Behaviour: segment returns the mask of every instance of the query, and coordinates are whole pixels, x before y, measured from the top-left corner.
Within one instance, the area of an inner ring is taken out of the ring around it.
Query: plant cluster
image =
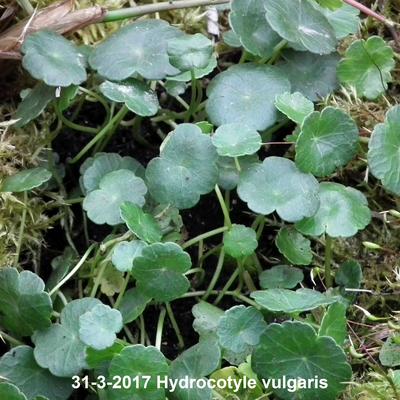
[[[144,19],[124,26],[95,47],[79,46],[55,33],[43,30],[28,36],[21,47],[23,68],[39,82],[25,92],[14,116],[15,126],[23,129],[46,109],[55,112],[49,147],[69,130],[85,140],[79,151],[67,161],[67,173],[79,163],[79,177],[72,185],[64,183],[65,170],[52,150],[47,153],[48,162],[3,178],[0,190],[20,197],[25,206],[21,220],[22,238],[31,196],[59,191],[65,207],[82,205],[82,224],[87,246],[80,256],[71,234],[63,254],[53,259],[50,273],[37,274],[20,268],[18,256],[14,265],[0,268],[0,293],[1,335],[13,347],[0,358],[0,398],[22,400],[67,400],[75,388],[87,389],[87,399],[157,400],[266,399],[336,400],[352,379],[351,359],[360,357],[348,336],[346,314],[354,307],[363,277],[360,262],[350,259],[338,265],[334,261],[336,240],[353,237],[371,222],[371,209],[361,187],[346,186],[341,180],[341,171],[358,159],[390,194],[400,196],[400,105],[389,108],[384,122],[376,125],[368,140],[360,140],[358,124],[343,109],[317,104],[341,85],[353,89],[358,97],[374,101],[384,94],[391,80],[396,58],[392,49],[379,35],[353,41],[342,57],[336,51],[340,40],[358,32],[360,20],[357,10],[339,0],[233,0],[229,12],[230,30],[224,34],[225,47],[243,49],[239,62],[219,69],[216,43],[200,33],[189,35],[160,19]],[[253,389],[197,388],[168,390],[155,384],[159,375],[171,378],[254,378],[257,383]],[[220,206],[221,224],[188,237],[184,226],[188,208],[195,212],[205,199]],[[153,152],[157,142],[157,155],[145,164],[139,154],[121,155],[107,148],[122,129],[131,131],[132,140]],[[189,347],[173,308],[192,300],[193,328],[199,340]],[[387,340],[379,356],[383,367],[400,366],[399,338],[394,335]],[[180,353],[174,360],[163,349],[167,316]],[[101,120],[96,127],[81,122],[86,103],[95,103]],[[267,235],[274,235],[276,262],[271,263],[261,250]],[[264,381],[284,377],[297,380],[296,390],[281,386],[265,387]],[[151,378],[109,387],[103,382],[117,382],[123,376]],[[398,370],[387,377],[394,396],[398,396]],[[327,386],[305,387],[304,382],[318,377],[327,380]],[[154,336],[145,315],[159,312]],[[315,243],[325,246],[323,264],[314,251]],[[283,157],[272,150],[279,145],[285,146]],[[283,127],[285,132],[282,143],[274,140]],[[96,240],[101,225],[106,226],[102,240]],[[150,140],[142,132],[153,129]]]

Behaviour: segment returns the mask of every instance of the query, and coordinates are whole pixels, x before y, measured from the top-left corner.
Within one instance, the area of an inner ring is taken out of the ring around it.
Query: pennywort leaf
[[[293,228],[285,227],[280,229],[276,237],[275,242],[281,254],[294,265],[309,265],[312,261],[311,242]]]
[[[231,228],[225,233],[224,238],[224,248],[227,254],[231,255],[233,257],[239,259],[251,255],[257,247],[258,243],[255,230],[254,230],[243,225],[233,224]]]
[[[280,289],[278,288],[287,289],[291,289],[293,288],[304,279],[304,275],[302,271],[298,268],[293,267],[285,265],[278,265],[264,271],[259,275],[260,285],[263,289]]]
[[[314,111],[314,104],[301,93],[299,92],[291,93],[287,92],[276,96],[275,105],[279,111],[280,111],[284,114],[290,119],[300,125],[301,125],[306,117]]]
[[[318,334],[320,336],[329,336],[333,338],[339,346],[342,346],[347,336],[346,325],[346,306],[342,303],[338,302],[330,305],[323,318],[321,324]]]
[[[13,175],[7,177],[3,180],[0,190],[2,192],[22,192],[31,190],[40,186],[44,183],[48,181],[52,176],[51,172],[45,168],[41,167],[35,167],[37,168],[28,169],[20,171]]]
[[[146,243],[142,241],[138,240],[133,241],[129,242],[124,241],[117,244],[113,250],[112,257],[112,262],[116,269],[122,272],[131,271],[135,258],[141,255],[143,249],[146,245]]]

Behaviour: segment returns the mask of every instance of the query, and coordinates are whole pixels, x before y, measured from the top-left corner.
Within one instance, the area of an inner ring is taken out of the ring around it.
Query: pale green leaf
[[[310,100],[303,96],[303,94],[299,92],[291,93],[287,92],[280,95],[276,96],[275,105],[279,111],[280,111],[284,114],[290,119],[300,125],[301,125],[306,117],[314,111],[314,104]]]
[[[397,336],[390,336],[385,342],[382,347],[379,353],[379,360],[383,366],[390,367],[395,367],[400,365],[400,338]]]
[[[217,60],[215,55],[213,54],[205,68],[195,68],[194,71],[195,79],[199,79],[210,74],[217,66]],[[182,83],[187,82],[191,80],[191,73],[190,71],[180,72],[182,73],[173,76],[169,76],[167,80],[166,85],[174,82],[178,82]],[[184,91],[183,89],[182,94]]]
[[[130,242],[124,241],[120,242],[114,247],[112,255],[112,262],[116,269],[122,272],[131,271],[135,258],[141,255],[143,249],[146,245],[146,243],[139,240],[135,240]]]
[[[320,199],[321,205],[316,214],[297,223],[295,228],[307,235],[318,236],[325,233],[332,237],[350,237],[356,234],[358,230],[364,229],[369,223],[371,219],[371,213],[369,209],[367,200],[361,192],[351,187],[347,187],[337,183],[327,182],[320,183]]]
[[[22,170],[18,172],[14,175],[9,176],[4,179],[1,186],[1,192],[22,192],[31,190],[40,186],[44,183],[48,181],[52,176],[50,171],[42,167],[38,167],[30,169]]]
[[[285,158],[277,157],[267,157],[262,164],[252,166],[241,174],[239,184],[237,189],[239,197],[246,202],[251,210],[260,214],[267,215],[276,211],[281,218],[289,222],[298,221],[305,217],[314,215],[319,206],[318,183],[314,177],[310,174],[303,173],[299,171],[293,162]]]
[[[226,253],[235,258],[239,259],[250,255],[254,252],[258,245],[256,233],[252,228],[247,227],[243,225],[233,224],[231,228],[224,234],[223,242]]]
[[[285,265],[277,265],[268,270],[262,272],[259,277],[260,282],[260,286],[264,289],[277,289],[281,288],[286,289],[291,289],[293,288],[304,279],[304,275],[302,271],[297,268]]]
[[[311,264],[313,256],[311,249],[311,242],[301,234],[293,228],[285,227],[281,228],[276,237],[275,243],[278,248],[279,252],[284,255],[286,259],[295,265],[307,265]]]
[[[347,336],[346,326],[347,322],[346,317],[346,306],[342,303],[338,302],[330,305],[323,318],[321,324],[318,334],[320,336],[329,336],[333,338],[339,346],[342,346]]]

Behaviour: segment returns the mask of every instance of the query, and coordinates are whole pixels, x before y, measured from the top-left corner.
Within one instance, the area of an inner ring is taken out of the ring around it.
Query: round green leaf
[[[155,219],[152,215],[144,212],[140,207],[133,203],[129,202],[125,202],[121,204],[120,209],[121,218],[126,224],[131,232],[132,232],[140,239],[146,242],[151,243],[159,242],[162,237],[162,233],[159,225]],[[140,253],[141,256],[141,252],[145,246],[141,246]],[[135,257],[136,258],[139,254],[136,254]],[[130,265],[130,269],[133,267]]]
[[[126,200],[143,207],[145,201],[145,196],[147,189],[144,181],[129,170],[122,169],[108,173],[102,178],[99,185],[99,189],[94,190],[87,194],[83,202],[83,207],[87,212],[88,218],[97,224],[102,224],[106,223],[110,225],[116,225],[122,222],[120,214],[120,207]]]
[[[258,130],[263,130],[274,124],[277,119],[277,112],[274,104],[275,96],[290,90],[290,84],[280,70],[270,66],[247,63],[246,64],[234,65],[227,70],[217,75],[211,82],[207,89],[208,99],[206,106],[206,110],[210,120],[213,124],[218,126],[231,123],[241,123]]]
[[[307,235],[318,236],[325,233],[332,237],[350,237],[356,234],[358,230],[364,229],[369,223],[371,219],[371,213],[369,209],[367,200],[363,194],[357,190],[351,187],[346,187],[340,184],[328,182],[324,182],[320,184],[320,201],[321,205],[316,214],[297,223],[295,228]]]
[[[360,289],[363,276],[362,269],[360,265],[357,261],[352,260],[348,260],[340,265],[337,271],[335,277],[335,283],[345,289],[345,288]]]
[[[292,88],[292,92],[299,92],[312,101],[317,101],[334,91],[338,86],[336,70],[339,58],[337,53],[321,56],[307,52],[299,51],[289,50],[282,53],[284,61],[277,65],[283,74],[289,79]]]
[[[161,152],[160,156],[151,160],[146,169],[146,178],[150,193],[158,203],[169,204],[179,209],[184,209],[193,207],[200,200],[200,195],[208,193],[213,190],[218,178],[218,172],[216,164],[218,156],[209,136],[202,133],[200,128],[193,124],[181,124],[172,132]]]
[[[376,125],[374,129],[369,142],[368,163],[372,174],[377,178],[381,180],[384,187],[395,194],[400,195],[400,160],[399,156],[400,150],[400,137],[399,133],[400,125],[400,106],[395,106],[390,109],[386,116],[385,123]]]
[[[33,355],[33,349],[28,346],[18,346],[3,355],[0,360],[0,377],[17,386],[21,390],[28,400],[32,400],[40,395],[53,400],[67,400],[72,392],[71,380],[69,379],[55,377],[46,369],[41,368],[36,362]],[[0,398],[7,400],[10,397],[0,397]]]
[[[297,43],[314,53],[321,54],[327,54],[335,51],[336,43],[335,32],[325,16],[319,11],[307,0],[293,0],[289,1],[273,0],[269,0],[264,3],[267,20],[273,29],[282,37],[290,42]]]
[[[45,85],[43,82],[39,82],[36,86],[27,93],[19,104],[16,112],[14,118],[18,120],[15,125],[17,127],[21,127],[33,120],[43,112],[47,106],[55,97],[56,88]]]
[[[259,277],[260,282],[260,286],[264,289],[273,289],[278,288],[291,289],[293,288],[304,279],[304,275],[302,271],[298,268],[292,267],[285,265],[277,265],[268,270],[262,272]]]
[[[305,118],[302,128],[296,142],[296,164],[302,171],[311,173],[317,176],[326,176],[332,173],[338,168],[344,166],[355,157],[357,153],[359,138],[359,134],[357,126],[353,119],[342,110],[331,107],[327,107],[321,112],[315,111]]]
[[[209,337],[216,338],[216,332],[220,322],[221,317],[224,315],[224,311],[217,307],[204,301],[200,301],[200,302],[194,305],[192,309],[192,313],[194,317],[193,325],[193,329],[198,333],[201,338]]]
[[[214,53],[209,60],[208,64],[203,68],[195,68],[194,71],[195,79],[199,79],[211,73],[217,66],[217,59]],[[166,82],[166,89],[168,84],[176,83],[180,82],[181,83],[191,81],[191,71],[186,71],[174,76],[169,76]],[[177,94],[182,94],[185,90],[186,86],[184,86],[182,93]]]
[[[239,177],[240,173],[238,169],[234,158],[230,157],[225,157],[219,156],[217,160],[218,172],[219,172],[218,185],[222,188],[226,190],[230,190],[234,189],[237,185],[239,181]],[[253,155],[236,158],[239,163],[241,171],[245,171],[251,166],[255,164],[259,164],[259,157],[255,154]]]
[[[369,99],[375,99],[387,89],[387,83],[391,81],[391,71],[395,68],[394,54],[392,49],[381,37],[373,36],[366,40],[358,40],[352,43],[345,53],[345,57],[340,63],[338,67],[338,77],[342,83],[355,87],[358,95],[363,96]]]
[[[86,355],[87,353],[86,360],[88,365],[90,369],[95,369],[104,371],[108,369],[110,363],[114,356],[120,353],[125,347],[125,345],[120,342],[115,342],[112,346],[107,348],[103,350],[96,350],[92,348],[88,347],[86,350]]]
[[[224,32],[223,31],[222,37],[225,44],[233,48],[240,48],[242,45],[239,37],[233,30],[229,30]],[[230,13],[230,17],[231,19],[231,15]]]
[[[312,261],[313,256],[311,249],[311,242],[293,228],[284,227],[279,231],[275,241],[277,247],[281,254],[294,265],[309,265]]]
[[[351,366],[347,363],[345,354],[332,338],[318,336],[310,325],[304,323],[287,321],[282,324],[270,324],[260,339],[260,343],[253,352],[252,359],[252,368],[260,378],[281,380],[284,375],[287,379],[294,379],[297,383],[299,379],[305,380],[318,378],[327,380],[327,387],[310,388],[298,385],[298,389],[292,392],[285,388],[272,389],[281,399],[292,400],[301,398],[307,400],[335,400],[339,394],[345,389],[346,382],[350,381],[352,373]]]
[[[20,171],[14,175],[6,177],[3,181],[1,188],[1,192],[22,192],[31,190],[40,186],[44,183],[48,181],[52,176],[51,172],[41,166],[36,168],[28,169]]]
[[[280,95],[276,96],[275,103],[276,108],[284,114],[290,119],[300,125],[301,125],[306,117],[314,111],[314,104],[299,92],[291,93],[287,92]]]
[[[22,61],[23,66],[35,79],[42,80],[49,86],[57,86],[66,87],[72,85],[78,85],[87,79],[84,61],[81,54],[77,48],[73,43],[57,33],[43,30],[30,34],[24,41],[21,50],[24,55]]]
[[[312,175],[300,172],[292,161],[285,158],[277,157],[267,157],[262,164],[252,166],[241,174],[239,184],[237,189],[239,197],[248,204],[248,207],[253,211],[260,214],[266,215],[276,211],[282,219],[290,222],[302,220],[305,217],[314,215],[319,208],[318,183]]]
[[[252,348],[259,343],[259,340],[267,325],[264,320],[263,315],[258,310],[253,307],[247,307],[240,305],[231,308],[225,312],[220,321],[217,331],[220,345],[224,348],[236,353],[248,352],[250,353]]]
[[[1,399],[14,400],[27,400],[27,399],[23,393],[15,386],[10,383],[6,382],[0,382],[0,397]]]
[[[211,139],[213,144],[216,148],[219,155],[222,156],[236,157],[254,154],[260,149],[262,142],[261,136],[256,130],[241,123],[232,123],[219,126]]]
[[[252,292],[251,297],[260,305],[268,310],[275,312],[293,313],[297,313],[312,310],[318,307],[331,304],[338,300],[334,297],[329,297],[324,294],[314,290],[302,288],[295,291],[284,289],[277,289],[269,289]]]
[[[163,387],[157,387],[157,377],[165,378],[168,375],[169,369],[166,359],[160,351],[153,346],[145,347],[141,345],[126,346],[119,354],[115,356],[111,362],[109,369],[109,381],[115,381],[112,377],[117,377],[129,376],[133,378],[137,376],[151,376],[145,387],[146,379],[139,379],[138,385],[134,384],[130,385],[130,388],[110,388],[107,392],[107,398],[111,400],[165,400],[165,391]]]
[[[172,65],[182,71],[191,71],[195,69],[199,69],[206,68],[209,63],[213,50],[213,44],[209,39],[202,34],[198,33],[192,35],[186,35],[169,40],[167,46],[167,52],[169,56],[169,60]]]
[[[179,297],[185,293],[189,287],[189,281],[183,274],[189,270],[191,266],[191,260],[189,254],[183,251],[181,247],[174,243],[171,242],[167,243],[156,243],[143,248],[142,255],[136,258],[132,272],[137,281],[137,287],[145,294],[161,302],[167,302]]]
[[[180,72],[169,63],[167,51],[167,44],[169,40],[184,35],[181,31],[171,26],[165,21],[153,19],[149,19],[130,24],[120,29],[97,47],[92,53],[89,58],[90,65],[99,72],[99,74],[110,80],[123,80],[132,76],[136,73],[147,79],[152,80],[164,79],[168,75],[174,75]]]
[[[120,304],[119,309],[121,313],[125,324],[133,321],[142,314],[145,309],[147,304],[151,301],[151,298],[146,295],[136,288],[132,288],[127,291],[124,295]]]
[[[50,324],[50,320],[52,309],[52,303],[49,294],[44,291],[45,285],[41,278],[30,271],[25,271],[19,272],[14,268],[4,267],[0,269],[0,320],[3,327],[19,336],[30,336],[35,330],[47,328]]]
[[[239,40],[239,48],[241,43],[246,50],[254,55],[262,57],[271,57],[274,47],[278,44],[281,39],[277,33],[272,30],[265,17],[264,0],[233,0],[231,4],[231,12],[229,16],[229,21],[233,31],[237,36]]]
[[[88,192],[98,189],[102,178],[110,172],[116,171],[121,169],[133,171],[137,177],[144,178],[144,168],[138,161],[133,158],[128,156],[122,157],[116,153],[97,153],[94,158],[90,157],[84,161],[80,168],[82,190]]]
[[[326,8],[321,7],[321,11],[326,17],[333,28],[337,39],[342,39],[351,34],[357,33],[360,25],[359,10],[349,4],[341,3],[340,7],[333,10]]]
[[[128,109],[140,116],[152,116],[156,114],[159,108],[159,102],[156,93],[152,90],[143,82],[134,79],[130,79],[123,82],[116,82],[106,81],[101,84],[99,88],[102,93],[110,100],[121,103],[124,103]]]
[[[122,272],[131,271],[135,258],[141,255],[143,249],[146,245],[146,243],[142,241],[138,240],[133,241],[129,242],[124,241],[117,244],[113,250],[112,257],[112,263],[118,270]]]
[[[60,317],[60,323],[57,323],[46,329],[35,332],[32,338],[35,345],[34,354],[36,361],[41,367],[49,369],[52,374],[59,377],[69,377],[79,374],[81,370],[87,368],[86,357],[86,345],[79,339],[79,320],[81,316],[91,310],[96,306],[102,304],[99,299],[91,298],[84,298],[70,301],[62,311]]]
[[[221,352],[219,347],[215,341],[209,340],[204,340],[185,351],[171,363],[170,372],[169,376],[173,379],[184,379],[188,377],[191,379],[201,379],[210,374],[218,368],[220,362]],[[201,389],[196,387],[194,388],[183,388],[177,387],[176,390],[170,392],[167,399],[176,400],[212,400],[212,391],[208,388]]]
[[[381,349],[379,353],[379,359],[382,365],[388,367],[395,367],[400,365],[400,349],[399,338],[395,336],[391,336],[386,340]]]
[[[347,325],[346,314],[346,306],[342,303],[338,302],[329,306],[329,307],[322,320],[320,328],[318,334],[320,336],[329,336],[333,338],[339,346],[342,346],[347,336],[346,325]]]
[[[82,342],[91,347],[97,350],[102,350],[112,346],[116,338],[116,334],[122,329],[123,325],[121,313],[117,310],[113,309],[106,305],[102,304],[98,304],[90,310],[83,314],[79,318],[79,337]]]
[[[224,248],[227,254],[233,257],[239,259],[251,255],[257,247],[258,243],[256,235],[256,232],[252,229],[242,225],[233,224],[231,228],[225,233],[224,238]]]

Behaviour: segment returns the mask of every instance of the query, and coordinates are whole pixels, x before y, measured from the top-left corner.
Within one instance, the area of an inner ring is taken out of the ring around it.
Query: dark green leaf
[[[259,277],[260,282],[260,286],[264,289],[273,289],[278,288],[291,289],[293,288],[304,279],[304,275],[302,271],[298,268],[292,267],[285,265],[277,265],[268,270],[262,272]]]

